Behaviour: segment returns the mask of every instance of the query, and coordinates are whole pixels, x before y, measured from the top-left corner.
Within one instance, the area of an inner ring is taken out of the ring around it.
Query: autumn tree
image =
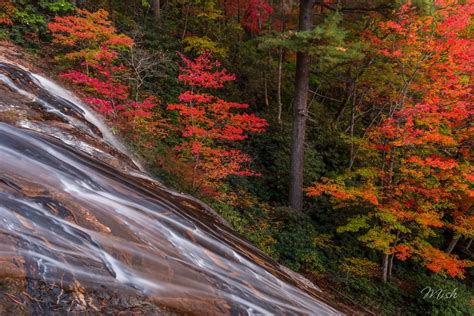
[[[129,37],[123,34],[119,34],[113,25],[109,18],[109,13],[105,10],[101,9],[95,12],[91,12],[81,9],[76,9],[76,15],[64,16],[56,16],[53,22],[48,23],[48,29],[53,33],[53,42],[69,50],[63,57],[69,60],[81,62],[85,61],[87,63],[95,61],[98,54],[103,54],[105,49],[117,50],[125,49],[133,45],[133,40]]]
[[[465,268],[473,263],[433,246],[431,241],[440,237],[442,230],[450,230],[456,238],[473,238],[473,217],[471,207],[474,201],[472,155],[472,117],[474,113],[469,77],[472,72],[472,63],[468,52],[473,51],[474,43],[466,37],[470,16],[474,11],[473,4],[458,4],[453,1],[436,1],[437,9],[432,16],[419,16],[410,3],[403,5],[397,13],[396,19],[380,23],[378,30],[365,34],[376,55],[396,70],[400,84],[394,86],[396,90],[386,102],[379,123],[367,131],[367,137],[362,144],[369,157],[364,164],[337,177],[320,181],[306,190],[309,196],[328,195],[335,206],[356,208],[369,211],[363,214],[352,217],[346,225],[339,228],[339,232],[363,232],[359,239],[366,245],[382,254],[383,281],[390,278],[394,257],[400,260],[413,259],[432,271],[453,277],[464,278]]]
[[[209,53],[205,53],[195,59],[191,60],[180,54],[183,64],[180,68],[179,80],[189,86],[190,89],[180,94],[179,99],[180,103],[168,104],[168,110],[178,113],[178,130],[181,137],[180,144],[175,147],[183,159],[193,164],[192,187],[216,187],[227,175],[239,175],[243,176],[256,175],[256,173],[248,168],[252,158],[233,146],[235,142],[245,140],[250,132],[262,132],[266,129],[267,123],[264,119],[258,117],[253,114],[242,113],[241,110],[249,108],[247,104],[227,101],[207,92],[221,88],[227,83],[235,80],[235,76],[220,68],[220,63],[212,58]]]
[[[107,11],[101,9],[96,12],[78,9],[77,14],[73,16],[55,17],[54,21],[48,24],[48,28],[52,32],[54,43],[64,48],[65,54],[59,55],[58,59],[73,62],[74,67],[59,75],[80,87],[89,95],[84,100],[94,109],[113,122],[117,128],[127,132],[134,141],[144,138],[158,140],[164,135],[164,119],[155,117],[157,113],[153,110],[156,106],[156,97],[149,95],[145,95],[139,100],[138,93],[143,80],[143,70],[139,67],[145,67],[152,62],[145,57],[141,58],[140,66],[138,66],[135,59],[128,65],[122,64],[121,53],[132,54],[134,41],[126,35],[117,33],[111,22]],[[140,78],[136,80],[135,95],[132,96],[127,80],[135,72],[140,73]],[[149,141],[146,146],[151,146]],[[131,56],[137,58],[136,54]]]

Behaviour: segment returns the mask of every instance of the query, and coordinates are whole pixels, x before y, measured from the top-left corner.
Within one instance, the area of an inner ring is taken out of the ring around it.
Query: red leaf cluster
[[[208,88],[215,89],[223,87],[225,83],[235,80],[235,76],[220,68],[220,63],[212,59],[211,54],[207,53],[191,60],[180,54],[184,64],[180,69],[179,79],[193,89],[181,93],[179,97],[180,103],[167,105],[167,109],[178,114],[177,120],[180,127],[180,135],[183,139],[180,145],[176,147],[177,152],[182,153],[182,157],[186,157],[186,152],[191,156],[196,170],[193,176],[193,185],[196,185],[197,173],[200,172],[202,182],[206,185],[211,185],[211,182],[222,179],[231,174],[245,176],[258,175],[254,172],[244,168],[244,164],[249,164],[251,160],[249,156],[236,149],[228,149],[230,143],[248,138],[248,133],[255,132],[263,132],[268,125],[267,121],[252,114],[235,112],[236,110],[247,109],[248,105],[235,102],[229,102],[200,90]]]

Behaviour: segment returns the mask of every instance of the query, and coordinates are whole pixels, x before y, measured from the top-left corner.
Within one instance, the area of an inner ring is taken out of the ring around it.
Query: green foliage
[[[54,15],[73,12],[75,7],[67,0],[41,0],[34,4],[30,1],[22,0],[15,0],[11,2],[16,7],[12,17],[13,23],[9,32],[9,39],[16,43],[27,47],[36,48],[41,47],[41,41],[47,40],[49,39],[46,26],[48,21],[52,19]]]
[[[275,232],[269,224],[269,208],[267,204],[259,202],[243,193],[241,197],[241,203],[233,204],[223,201],[215,201],[209,200],[209,204],[238,232],[250,241],[256,246],[270,256],[274,257],[278,255],[274,246],[276,242],[273,236]],[[231,189],[228,187],[224,187],[223,189]]]
[[[27,6],[24,10],[18,10],[15,12],[14,19],[15,22],[21,24],[34,27],[35,26],[43,26],[47,23],[45,17],[37,13],[36,12],[31,6]]]
[[[360,229],[369,227],[368,223],[367,223],[369,218],[368,217],[363,215],[359,215],[354,217],[350,219],[346,225],[338,227],[337,231],[338,233],[351,232],[358,232]]]
[[[318,239],[319,234],[307,216],[303,214],[297,214],[285,208],[279,208],[273,217],[273,225],[277,226],[279,232],[275,237],[277,241],[275,248],[276,254],[280,262],[296,271],[308,271],[316,273],[325,271],[322,255],[315,246],[315,243]]]
[[[356,277],[351,275],[343,274],[346,277],[340,276],[332,278],[332,282],[343,284],[345,292],[350,297],[352,302],[356,302],[372,311],[375,311],[375,315],[410,315],[406,313],[407,306],[405,302],[408,298],[405,292],[401,291],[396,285],[388,283],[384,284],[377,282],[370,278],[360,277]],[[342,296],[341,300],[345,299]]]
[[[53,13],[64,13],[71,12],[73,11],[75,7],[74,6],[70,1],[66,0],[39,0],[39,5],[41,8]]]
[[[342,15],[337,12],[326,17],[323,22],[319,24],[311,30],[307,31],[289,31],[275,35],[269,35],[262,38],[260,47],[263,49],[269,49],[278,47],[282,47],[291,51],[306,52],[319,59],[319,66],[333,67],[331,66],[345,60],[361,60],[364,56],[362,50],[366,47],[359,42],[353,43],[347,41],[348,32],[340,25],[342,20]]]
[[[474,315],[474,306],[471,305],[471,300],[474,294],[471,288],[468,287],[457,280],[447,279],[437,275],[426,275],[421,273],[417,275],[415,279],[417,286],[412,296],[414,298],[413,309],[412,313],[417,315],[426,314],[437,316],[452,315]],[[426,295],[430,289],[434,290],[434,295]],[[447,293],[452,293],[454,290],[456,295],[451,296]],[[438,298],[438,293],[443,293],[439,296]],[[443,294],[446,295],[443,299]]]

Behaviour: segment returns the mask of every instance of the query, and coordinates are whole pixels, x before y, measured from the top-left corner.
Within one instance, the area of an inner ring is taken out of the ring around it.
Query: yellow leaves
[[[397,239],[395,235],[387,232],[379,227],[375,227],[370,229],[367,233],[359,237],[359,240],[365,243],[368,247],[387,254],[391,253],[391,246],[395,241]]]
[[[455,215],[455,219],[453,224],[448,226],[456,233],[454,234],[460,235],[466,238],[474,238],[474,214],[465,215],[461,212],[458,212],[453,215]]]
[[[211,40],[207,37],[189,36],[184,39],[185,47],[183,51],[187,53],[192,51],[200,55],[209,52],[216,57],[226,57],[229,51],[225,48],[219,47],[217,43]]]
[[[417,213],[415,217],[415,221],[420,224],[427,227],[443,227],[445,223],[441,220],[442,216],[443,215],[439,213],[434,211],[428,211],[426,212],[421,212]]]
[[[350,257],[348,258],[344,258],[344,262],[339,266],[339,270],[351,275],[359,277],[373,277],[379,274],[380,267],[377,263],[367,259],[354,257]]]
[[[338,233],[351,232],[356,232],[364,228],[365,228],[369,227],[368,220],[369,222],[369,217],[367,216],[363,216],[359,215],[352,218],[349,221],[346,225],[338,227],[337,230]]]

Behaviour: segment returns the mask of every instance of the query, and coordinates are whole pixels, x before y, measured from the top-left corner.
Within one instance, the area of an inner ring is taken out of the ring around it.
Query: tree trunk
[[[350,134],[351,140],[350,153],[349,166],[349,170],[352,170],[353,165],[355,158],[355,152],[354,133],[355,118],[356,96],[355,91],[354,91],[352,96],[353,100],[351,112]]]
[[[295,86],[293,105],[293,118],[292,135],[291,158],[290,178],[289,201],[289,207],[296,211],[302,211],[303,205],[303,182],[304,160],[304,148],[305,132],[307,117],[307,106],[309,85],[310,65],[311,59],[309,54],[305,52],[298,52],[297,56]],[[312,10],[316,0],[301,0],[299,11],[299,31],[307,31],[312,29]]]
[[[392,278],[392,274],[394,258],[394,254],[393,254],[391,255],[390,256],[388,266],[388,280],[390,281]]]
[[[278,60],[277,83],[277,98],[278,110],[277,119],[279,124],[283,123],[282,122],[281,118],[282,114],[282,106],[283,108],[282,101],[282,68],[283,64],[284,54],[285,53],[283,47],[279,48]],[[284,1],[280,1],[280,7],[279,11],[280,21],[280,33],[283,33],[285,30],[285,8]]]
[[[389,260],[388,260],[389,255],[388,254],[384,254],[383,256],[382,269],[382,278],[383,282],[387,282],[388,276],[388,266]]]
[[[447,253],[450,254],[451,254],[451,253],[455,247],[460,238],[458,237],[453,237],[453,238],[450,243],[446,250]]]
[[[282,82],[282,71],[283,55],[284,53],[283,48],[280,48],[279,51],[278,71],[277,79],[277,96],[278,110],[277,119],[279,124],[281,124],[282,108],[281,90]]]
[[[268,112],[269,106],[268,89],[268,81],[265,73],[264,80],[264,100],[266,109]]]
[[[161,11],[160,0],[153,0],[152,3],[152,7],[155,20],[160,20],[161,15]]]

